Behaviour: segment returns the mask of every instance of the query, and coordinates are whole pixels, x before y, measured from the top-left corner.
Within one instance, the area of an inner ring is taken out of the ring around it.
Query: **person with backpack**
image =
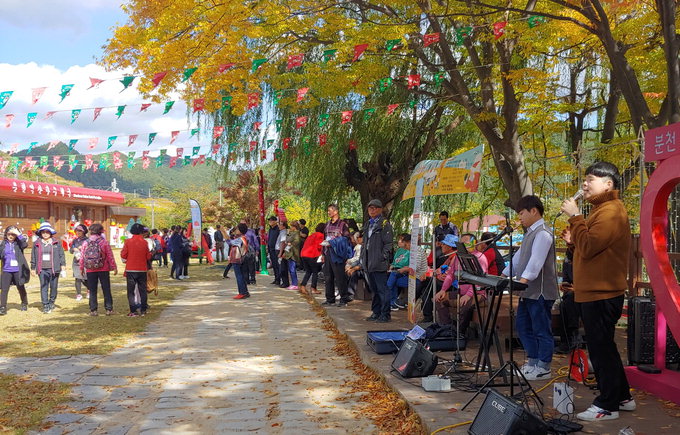
[[[229,241],[229,261],[233,268],[237,282],[238,294],[233,298],[239,300],[249,298],[250,296],[247,285],[247,281],[243,267],[243,260],[248,248],[248,242],[244,234],[248,231],[247,225],[243,223],[239,223],[237,227],[233,230],[235,237]]]
[[[39,276],[41,287],[41,298],[43,306],[43,314],[49,314],[55,309],[55,302],[58,292],[58,280],[61,275],[65,276],[65,255],[60,241],[53,237],[56,232],[51,226],[49,222],[42,222],[36,233],[38,238],[33,247],[31,258],[31,268]]]
[[[141,224],[136,223],[131,227],[130,231],[133,236],[125,241],[121,254],[121,258],[125,264],[125,274],[127,281],[127,292],[130,311],[127,316],[130,317],[145,316],[148,307],[147,300],[147,273],[152,254],[148,243],[142,236],[145,229]],[[139,296],[139,302],[136,300]]]
[[[112,250],[104,235],[104,227],[99,223],[93,223],[89,229],[90,235],[81,248],[81,255],[79,265],[81,272],[85,274],[90,297],[89,302],[90,316],[98,316],[98,284],[101,283],[102,290],[104,297],[104,302],[107,316],[113,314],[113,299],[111,291],[110,278],[110,272],[113,271],[115,276],[119,273]]]
[[[153,255],[152,260],[158,262],[158,267],[161,267],[163,264],[163,252],[166,250],[165,241],[157,229],[151,229],[151,238],[154,242],[154,251]],[[166,257],[166,266],[167,264],[167,255]]]
[[[80,258],[82,254],[81,249],[82,245],[87,240],[87,236],[88,229],[86,225],[82,224],[75,225],[74,231],[77,237],[72,242],[69,251],[73,256],[72,271],[75,283],[76,295],[76,300],[82,300],[82,288],[83,284],[87,287],[86,277],[81,272],[79,265]],[[89,299],[89,290],[86,295]]]
[[[18,228],[14,226],[10,226],[5,229],[4,238],[0,243],[0,259],[2,263],[2,271],[0,277],[0,286],[1,290],[0,301],[0,315],[6,315],[7,311],[7,304],[9,289],[12,284],[16,286],[20,296],[21,302],[21,311],[27,311],[28,303],[25,285],[30,279],[30,269],[24,255],[24,250],[28,245],[26,236],[22,235]]]
[[[321,304],[327,306],[336,304],[336,284],[340,300],[337,306],[342,307],[346,306],[349,301],[348,282],[347,276],[344,271],[345,261],[353,256],[353,252],[351,246],[349,228],[346,222],[339,217],[339,208],[337,204],[329,204],[327,210],[329,220],[326,224],[324,231],[325,239],[321,244],[324,248],[324,261],[323,272],[325,280],[325,301]],[[347,256],[338,256],[331,245],[331,242],[337,238],[341,247],[345,245],[349,246],[350,254]]]

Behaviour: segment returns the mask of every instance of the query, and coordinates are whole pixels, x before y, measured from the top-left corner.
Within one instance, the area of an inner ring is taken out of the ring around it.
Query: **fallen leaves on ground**
[[[408,405],[385,381],[382,375],[363,363],[355,346],[345,334],[340,333],[332,319],[325,312],[311,297],[306,297],[312,309],[322,320],[322,328],[329,332],[329,337],[337,343],[332,348],[337,354],[348,358],[350,362],[349,367],[359,376],[348,383],[351,393],[364,393],[358,400],[365,404],[354,410],[355,414],[368,416],[379,429],[381,434],[424,434],[425,432],[419,417]]]
[[[31,380],[27,377],[0,374],[0,432],[9,432],[21,434],[30,430],[45,429],[45,425],[40,425],[42,420],[56,409],[62,403],[68,400],[70,388],[67,384],[55,382],[41,382]]]

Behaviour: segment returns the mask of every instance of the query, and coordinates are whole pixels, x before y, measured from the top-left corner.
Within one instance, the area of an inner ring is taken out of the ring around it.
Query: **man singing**
[[[586,336],[586,343],[600,392],[590,407],[576,416],[579,420],[594,421],[617,419],[620,411],[632,411],[636,408],[624,370],[620,355],[614,340],[615,326],[622,313],[631,244],[631,234],[628,216],[623,203],[619,198],[620,175],[616,166],[608,162],[598,162],[587,168],[582,188],[585,200],[593,206],[587,220],[582,216],[576,201],[570,199],[563,202],[561,209],[569,218],[570,227],[563,235],[573,253],[573,277],[574,297],[580,308]]]
[[[540,199],[532,194],[519,199],[516,209],[521,223],[526,229],[521,247],[512,258],[513,276],[519,277],[518,281],[529,286],[522,292],[517,310],[516,325],[520,340],[526,352],[528,361],[524,365],[521,370],[527,380],[542,380],[551,378],[551,364],[554,348],[554,343],[551,326],[551,308],[558,295],[558,290],[556,276],[554,244],[552,233],[545,224],[543,217],[544,207]],[[502,276],[509,276],[509,266],[502,271]]]

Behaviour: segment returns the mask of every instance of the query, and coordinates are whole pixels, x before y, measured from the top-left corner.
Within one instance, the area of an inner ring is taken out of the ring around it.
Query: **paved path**
[[[324,433],[378,433],[377,428],[357,411],[359,393],[350,393],[347,384],[357,376],[346,368],[347,360],[331,351],[334,343],[320,327],[321,322],[304,299],[294,291],[257,287],[251,290],[252,297],[244,301],[233,300],[235,280],[222,281],[216,272],[214,281],[193,283],[141,336],[124,347],[104,356],[81,355],[68,357],[0,359],[0,372],[31,375],[40,380],[57,380],[77,384],[73,389],[74,399],[64,411],[47,417],[54,425],[47,433],[53,434],[70,433],[120,434],[151,433],[234,433],[243,432],[277,434]],[[117,317],[116,321],[135,321]]]

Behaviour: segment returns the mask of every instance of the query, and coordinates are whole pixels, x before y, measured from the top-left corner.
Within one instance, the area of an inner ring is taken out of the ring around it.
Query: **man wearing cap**
[[[368,277],[369,287],[373,290],[372,307],[372,314],[366,319],[382,323],[390,322],[391,318],[390,295],[387,285],[388,270],[392,256],[393,242],[393,231],[392,226],[382,215],[383,204],[379,199],[373,199],[368,204],[367,208],[370,219],[364,225],[364,247],[361,252],[361,261],[362,267]]]

